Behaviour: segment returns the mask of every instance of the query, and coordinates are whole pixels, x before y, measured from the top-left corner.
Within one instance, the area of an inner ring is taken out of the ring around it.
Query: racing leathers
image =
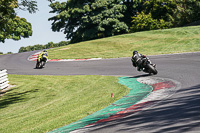
[[[47,52],[43,52],[45,51],[42,52],[38,55],[37,60],[38,63],[43,60],[45,59],[45,62],[47,62],[48,56]]]
[[[132,59],[131,57],[132,65],[135,67],[137,67],[137,70],[140,71],[141,71],[143,67],[142,68],[143,63],[143,59],[147,57],[143,55],[138,53],[134,53],[136,54],[133,54]]]

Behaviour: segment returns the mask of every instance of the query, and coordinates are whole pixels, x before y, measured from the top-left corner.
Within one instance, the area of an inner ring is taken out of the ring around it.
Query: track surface
[[[199,132],[200,130],[200,62],[200,53],[188,53],[186,54],[165,55],[155,56],[149,56],[153,63],[157,63],[157,69],[159,73],[155,77],[169,78],[177,81],[181,83],[181,88],[176,93],[166,100],[159,103],[155,106],[149,109],[119,120],[110,122],[91,128],[86,132],[143,132],[148,133],[152,132],[156,133],[165,132]],[[27,61],[27,58],[35,52],[28,52],[24,53],[9,55],[0,55],[0,69],[7,69],[9,74],[37,75],[104,75],[121,76],[142,77],[149,76],[141,72],[137,72],[135,68],[132,67],[131,63],[130,58],[107,59],[103,60],[93,61],[60,62],[48,62],[46,68],[42,69],[34,69],[36,63],[34,62]]]

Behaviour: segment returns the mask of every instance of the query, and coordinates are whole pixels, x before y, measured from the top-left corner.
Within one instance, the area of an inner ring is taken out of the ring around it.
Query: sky
[[[33,14],[30,14],[28,11],[16,10],[18,16],[22,18],[24,18],[29,22],[30,22],[32,26],[33,34],[31,37],[27,38],[21,38],[21,40],[15,41],[10,39],[6,39],[5,42],[6,43],[0,43],[0,52],[6,53],[9,52],[18,53],[20,47],[32,46],[38,44],[46,45],[48,42],[52,42],[56,43],[62,41],[67,41],[66,36],[63,32],[53,32],[51,29],[51,23],[54,21],[48,21],[48,17],[49,18],[57,14],[50,13],[48,12],[52,9],[48,6],[49,4],[50,3],[46,0],[37,0],[37,3],[39,11]],[[66,0],[56,0],[61,2],[64,1],[68,1]]]

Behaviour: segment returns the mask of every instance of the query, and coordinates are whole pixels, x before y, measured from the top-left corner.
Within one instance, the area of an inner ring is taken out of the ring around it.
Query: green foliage
[[[140,12],[142,13],[138,13],[137,17],[133,17],[132,23],[132,27],[130,27],[130,32],[144,31],[149,30],[161,29],[165,29],[171,27],[172,24],[168,22],[164,22],[166,21],[162,19],[156,20],[158,19],[154,19],[153,20],[152,15],[150,12],[147,16],[144,12]]]
[[[122,21],[123,21],[128,25],[126,26],[131,27],[132,16],[136,16],[137,14],[137,12],[141,12],[142,11],[142,7],[143,1],[141,0],[122,0],[123,4],[126,8],[125,12],[123,13],[124,17],[123,16]]]
[[[0,52],[0,55],[4,54],[2,53],[4,52]]]
[[[7,54],[14,54],[11,52],[7,52]]]
[[[157,29],[161,29],[186,25],[187,24],[200,19],[200,2],[197,0],[190,0],[186,1],[180,0],[145,0],[139,2],[138,7],[135,8],[137,9],[141,9],[137,11],[140,12],[133,17],[132,18],[132,26],[131,26],[129,31],[132,32],[147,30]]]
[[[182,26],[186,24],[188,24],[195,21],[200,20],[200,1],[198,0],[177,0],[176,2],[177,6],[177,10],[175,10],[174,15],[174,25],[177,26]]]
[[[176,3],[172,0],[145,0],[141,2],[140,3],[140,9],[141,11],[137,13],[133,18],[132,16],[132,26],[131,26],[129,31],[132,32],[141,31],[158,29],[162,29],[169,28],[173,26],[173,12],[176,8]]]
[[[56,2],[55,2],[49,5],[52,9],[51,13],[57,13],[57,15],[49,19],[49,20],[53,21],[52,26],[52,30],[55,31],[59,31],[63,30],[66,35],[67,39],[71,39],[71,42],[76,42],[104,37],[120,34],[128,32],[128,26],[122,21],[120,20],[124,17],[123,13],[125,10],[125,6],[121,4],[121,0],[92,0],[94,1],[83,0],[79,1],[75,0],[71,0],[62,3]]]
[[[86,0],[79,1],[75,0],[69,0],[66,2],[60,3],[53,0],[48,0],[51,1],[50,7],[52,8],[51,13],[55,13],[57,14],[53,17],[48,20],[53,21],[52,26],[52,31],[63,31],[66,35],[67,39],[71,39],[71,42],[77,42],[99,38],[111,36],[126,33],[128,29],[132,32],[136,31],[156,29],[161,29],[180,26],[196,21],[200,19],[200,0],[137,0],[94,0],[90,1]],[[144,17],[145,21],[140,18]]]
[[[52,48],[57,47],[64,46],[69,44],[69,41],[62,41],[58,43],[49,42],[48,44],[44,45],[37,44],[33,46],[21,47],[18,52],[18,53],[30,51],[39,50]]]
[[[21,18],[18,16],[17,15],[15,11],[16,8],[22,9],[22,7],[27,7],[27,9],[25,8],[23,8],[27,10],[31,13],[35,12],[37,9],[36,5],[37,6],[35,1],[31,0],[32,1],[26,0],[22,0],[20,4],[17,0],[4,0],[0,1],[0,42],[5,42],[5,38],[6,39],[20,40],[22,38],[20,37],[27,38],[30,36],[32,36],[32,28],[30,23],[26,21],[26,19],[25,18]]]
[[[171,18],[173,15],[174,10],[176,10],[176,4],[174,0],[145,0],[145,2],[143,4],[143,10],[145,14],[151,13],[153,19],[158,19],[156,20],[162,19],[166,21],[171,21]]]
[[[37,9],[38,11],[37,5],[37,1],[33,0],[21,0],[21,3],[19,3],[19,7],[20,9],[29,11],[29,13],[35,13],[36,11]]]

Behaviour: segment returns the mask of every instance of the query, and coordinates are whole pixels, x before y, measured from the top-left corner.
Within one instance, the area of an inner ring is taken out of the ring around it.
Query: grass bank
[[[9,79],[11,83],[17,85],[0,98],[0,133],[23,132],[27,133],[34,132],[32,133],[45,132],[50,131],[56,128],[60,127],[78,120],[84,117],[109,105],[120,98],[128,93],[129,89],[119,84],[117,77],[105,76],[35,76],[13,75],[9,75]],[[114,93],[115,98],[111,98],[111,93]]]
[[[176,28],[171,29],[159,30],[139,32],[135,33],[116,36],[100,39],[73,44],[49,50],[49,59],[68,59],[89,58],[99,58],[97,57],[106,58],[131,57],[132,51],[136,50],[146,55],[152,55],[167,54],[176,53],[191,52],[200,51],[200,26],[192,26],[188,27]]]

